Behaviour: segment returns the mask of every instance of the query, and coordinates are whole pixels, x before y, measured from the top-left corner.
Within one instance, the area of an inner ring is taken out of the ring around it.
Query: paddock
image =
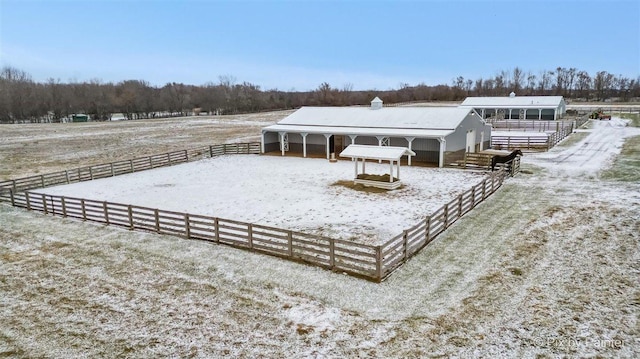
[[[137,205],[166,210],[213,216],[292,230],[365,244],[379,244],[399,234],[484,179],[484,174],[449,169],[414,167],[403,169],[403,188],[386,193],[372,193],[359,191],[339,185],[340,181],[352,182],[353,165],[351,161],[329,162],[323,159],[246,155],[228,155],[174,166],[90,181],[38,190],[42,193]],[[367,168],[370,173],[386,173],[390,166],[367,161]]]

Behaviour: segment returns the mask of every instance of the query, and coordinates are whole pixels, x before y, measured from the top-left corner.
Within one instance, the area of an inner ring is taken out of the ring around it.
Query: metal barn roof
[[[454,129],[438,130],[421,129],[387,128],[354,127],[334,126],[313,126],[291,125],[285,125],[277,124],[263,128],[263,132],[278,132],[297,133],[320,134],[347,135],[376,136],[407,137],[432,138],[438,138],[447,136],[455,131]]]
[[[467,97],[460,106],[463,107],[486,108],[556,108],[560,106],[563,101],[563,96],[513,96],[511,97]]]
[[[387,107],[379,109],[372,109],[368,107],[302,107],[297,111],[280,121],[277,125],[314,126],[335,127],[342,127],[398,129],[443,130],[455,130],[470,112],[470,109],[445,107],[441,108],[415,107]]]

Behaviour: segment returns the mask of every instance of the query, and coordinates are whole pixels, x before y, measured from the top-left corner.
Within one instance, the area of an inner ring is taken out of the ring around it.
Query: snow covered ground
[[[435,210],[482,181],[487,174],[448,169],[403,166],[400,173],[404,188],[384,193],[367,193],[334,184],[339,180],[352,181],[355,171],[353,161],[341,161],[333,163],[323,159],[246,155],[229,155],[196,162],[109,178],[50,188],[40,191],[49,194],[115,202],[218,217],[323,235],[339,239],[351,239],[361,243],[376,244],[384,242],[422,220]],[[389,165],[367,162],[366,167],[367,173],[382,174],[389,172]]]
[[[610,166],[626,138],[640,135],[639,128],[622,127],[623,120],[597,121],[574,143],[568,138],[546,153],[524,154],[521,174],[508,180],[500,190],[461,219],[380,285],[335,273],[227,247],[91,224],[0,206],[0,354],[10,357],[247,357],[336,358],[477,357],[508,358],[601,357],[640,357],[640,264],[640,183],[600,179],[600,172]]]

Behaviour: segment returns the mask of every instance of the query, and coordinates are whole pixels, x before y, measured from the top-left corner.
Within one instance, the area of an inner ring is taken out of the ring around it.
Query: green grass
[[[632,120],[630,124],[630,126],[635,127],[640,127],[640,113],[621,113],[620,116],[621,118],[628,119]]]
[[[626,140],[624,144],[621,152],[614,162],[611,168],[603,172],[601,177],[604,179],[610,179],[629,182],[636,182],[640,181],[640,136],[635,136]]]

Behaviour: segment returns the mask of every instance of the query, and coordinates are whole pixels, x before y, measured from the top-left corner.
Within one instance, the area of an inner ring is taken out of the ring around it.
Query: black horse
[[[509,163],[517,156],[523,156],[523,154],[520,149],[517,149],[513,151],[508,155],[503,156],[499,155],[493,156],[491,162],[491,170],[494,171],[497,163]]]

